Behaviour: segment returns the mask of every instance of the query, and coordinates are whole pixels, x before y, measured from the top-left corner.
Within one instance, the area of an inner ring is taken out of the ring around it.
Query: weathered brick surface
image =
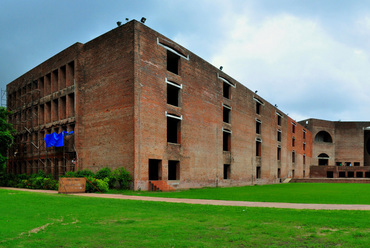
[[[138,22],[133,21],[104,34],[85,44],[77,44],[50,59],[15,81],[8,85],[8,94],[17,91],[26,78],[37,79],[41,77],[44,83],[39,85],[40,97],[36,98],[40,123],[40,138],[50,131],[61,131],[64,125],[75,131],[74,142],[78,158],[77,168],[82,169],[91,169],[95,171],[106,166],[113,168],[124,166],[134,175],[134,189],[148,189],[149,173],[149,159],[161,161],[159,165],[159,180],[167,181],[173,188],[184,188],[210,186],[229,186],[280,182],[280,178],[295,177],[308,177],[312,154],[312,136],[310,130],[294,121],[267,101],[207,62],[169,39]],[[181,133],[178,144],[167,143],[167,114],[181,116]],[[184,55],[189,59],[180,58],[178,75],[167,70],[167,47]],[[178,107],[167,104],[167,80],[182,86],[180,93],[180,102]],[[168,180],[168,160],[179,161],[179,180]],[[223,129],[231,130],[231,152],[223,152]],[[223,97],[223,81],[221,77],[233,84],[230,100]],[[231,123],[223,123],[223,104],[231,107]],[[224,179],[224,164],[230,164],[230,174],[228,179]],[[256,155],[256,140],[261,140],[261,155]],[[256,121],[261,122],[261,133],[256,133]],[[277,146],[281,147],[281,160],[277,158]],[[261,103],[261,113],[256,112],[257,101]],[[281,130],[281,141],[277,140],[277,131]],[[278,112],[282,117],[280,126],[278,122]],[[72,69],[70,61],[73,61],[74,73],[69,73]],[[292,122],[296,124],[294,134],[292,130]],[[56,166],[47,166],[43,169],[49,168],[55,170]],[[24,165],[19,165],[20,170],[28,168]],[[13,119],[27,116],[21,114]],[[261,169],[257,179],[257,168]],[[307,137],[302,138],[304,129]],[[295,161],[291,158],[294,150]],[[294,148],[292,144],[293,136],[295,140]],[[20,108],[22,112],[28,108]],[[37,153],[32,154],[37,159]]]

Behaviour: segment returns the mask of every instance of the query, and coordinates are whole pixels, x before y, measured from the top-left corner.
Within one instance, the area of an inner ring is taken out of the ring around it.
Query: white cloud
[[[224,65],[224,71],[243,83],[252,90],[258,89],[261,96],[272,103],[276,103],[285,107],[282,111],[296,113],[297,117],[305,116],[309,113],[315,116],[310,117],[341,119],[339,115],[346,114],[345,118],[362,119],[367,119],[369,116],[359,116],[370,112],[365,109],[361,110],[360,104],[370,106],[370,102],[367,96],[370,74],[369,52],[337,41],[326,33],[319,22],[314,20],[301,18],[286,14],[279,14],[256,22],[249,16],[244,15],[232,16],[225,18],[231,20],[228,24],[230,28],[227,32],[229,38],[220,43],[218,53],[211,58],[211,62],[215,65]]]

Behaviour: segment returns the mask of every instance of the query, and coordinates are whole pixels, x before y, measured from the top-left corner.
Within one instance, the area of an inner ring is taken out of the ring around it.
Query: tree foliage
[[[7,153],[7,149],[12,145],[14,140],[13,135],[12,135],[15,131],[12,126],[12,125],[7,122],[7,117],[10,113],[4,107],[0,107],[0,171],[4,170],[7,157],[6,158]]]

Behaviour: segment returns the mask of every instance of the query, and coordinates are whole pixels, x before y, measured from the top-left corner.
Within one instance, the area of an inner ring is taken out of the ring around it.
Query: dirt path
[[[370,210],[370,205],[343,204],[312,204],[290,203],[263,202],[232,201],[218,200],[211,200],[191,199],[169,198],[158,197],[138,196],[111,194],[82,193],[78,194],[71,194],[76,196],[91,197],[113,199],[135,200],[164,202],[177,203],[197,204],[208,205],[238,206],[253,207],[285,208],[294,209],[303,209],[326,210]],[[6,188],[0,187],[0,189],[4,189],[13,190],[34,192],[55,194],[59,192],[56,191],[46,190],[34,190],[28,189],[10,188]]]

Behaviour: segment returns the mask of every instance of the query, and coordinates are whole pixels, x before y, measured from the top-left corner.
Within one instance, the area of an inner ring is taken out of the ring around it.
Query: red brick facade
[[[288,177],[302,178],[310,176],[310,165],[316,162],[311,158],[317,156],[312,142],[316,129],[312,130],[313,126],[297,123],[267,101],[207,62],[169,39],[136,21],[132,21],[83,44],[77,43],[36,67],[8,85],[8,107],[13,112],[9,120],[17,129],[17,144],[10,151],[9,172],[20,173],[33,173],[41,169],[58,176],[69,170],[88,169],[95,171],[107,166],[113,168],[125,166],[134,178],[133,189],[147,190],[149,180],[163,180],[174,188],[183,188],[211,186],[231,186],[270,183],[276,183]],[[64,148],[45,148],[43,138],[46,133],[74,130],[75,134]],[[325,144],[323,148],[331,160],[335,152],[331,145]],[[327,131],[334,135],[331,124],[327,123]]]

